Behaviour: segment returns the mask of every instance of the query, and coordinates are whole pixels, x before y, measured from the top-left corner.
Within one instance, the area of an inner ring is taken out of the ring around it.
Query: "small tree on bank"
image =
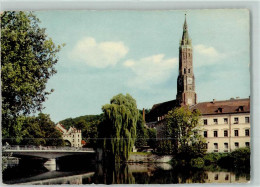
[[[99,138],[103,138],[103,150],[107,160],[115,162],[127,161],[131,151],[134,145],[136,136],[136,125],[138,118],[139,113],[137,108],[136,101],[128,94],[124,95],[120,94],[115,96],[111,99],[110,104],[107,104],[102,107],[104,114],[104,120],[100,126],[99,130],[100,134]]]
[[[205,141],[200,132],[200,126],[199,122],[200,112],[197,110],[191,111],[186,107],[179,107],[181,108],[176,108],[168,112],[166,119],[166,126],[167,138],[171,140],[172,152],[177,158],[184,160],[189,160],[192,158],[201,157],[205,154],[206,150],[205,145]]]

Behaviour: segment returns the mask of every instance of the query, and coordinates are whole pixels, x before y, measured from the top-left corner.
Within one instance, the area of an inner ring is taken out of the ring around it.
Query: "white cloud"
[[[123,42],[116,42],[110,41],[97,43],[95,39],[91,37],[86,37],[81,40],[77,42],[70,55],[70,57],[76,60],[81,61],[82,61],[88,65],[91,66],[99,68],[103,68],[116,65],[118,61],[124,57],[128,53],[128,49],[124,44]]]
[[[213,64],[213,63],[226,57],[227,56],[223,53],[218,52],[214,47],[208,46],[201,44],[199,44],[194,46],[194,52],[196,60],[196,64],[199,65],[208,65]]]
[[[165,59],[163,54],[159,54],[147,57],[137,60],[128,60],[124,62],[124,66],[131,69],[135,75],[135,76],[131,78],[132,79],[127,82],[131,86],[142,88],[149,88],[151,85],[161,83],[167,80],[174,71],[173,69],[178,66],[177,65],[178,59],[176,58]]]

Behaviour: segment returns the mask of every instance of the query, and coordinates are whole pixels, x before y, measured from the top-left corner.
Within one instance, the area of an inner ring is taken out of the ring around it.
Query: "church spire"
[[[186,19],[186,13],[185,15],[185,19],[183,27],[183,33],[181,43],[181,45],[191,45],[191,41],[188,34],[188,27]]]
[[[179,74],[177,80],[177,92],[176,99],[179,103],[181,105],[193,105],[197,103],[197,96],[195,90],[195,78],[193,70],[193,56],[191,40],[189,37],[188,33],[188,29],[186,17],[186,13],[185,15],[185,19],[183,27],[183,31],[182,38],[180,42],[179,51]]]

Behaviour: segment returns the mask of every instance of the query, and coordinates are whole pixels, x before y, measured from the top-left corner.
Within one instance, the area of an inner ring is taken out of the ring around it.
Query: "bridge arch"
[[[67,139],[65,139],[64,142],[65,142],[65,146],[68,147],[72,147],[72,143]]]

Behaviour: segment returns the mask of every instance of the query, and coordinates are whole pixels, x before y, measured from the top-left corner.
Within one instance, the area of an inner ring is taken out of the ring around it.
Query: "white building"
[[[235,99],[231,98],[233,99],[223,101],[219,101],[205,102],[199,103],[195,105],[190,108],[192,110],[197,109],[202,113],[201,122],[203,124],[202,131],[204,137],[205,137],[207,145],[207,152],[230,152],[237,148],[246,147],[250,147],[250,99]]]
[[[62,134],[62,136],[66,143],[66,145],[73,147],[82,147],[82,135],[81,130],[79,130],[73,127],[70,127],[69,130],[66,130],[66,129],[63,125],[58,123],[56,126],[56,130],[57,128]]]

